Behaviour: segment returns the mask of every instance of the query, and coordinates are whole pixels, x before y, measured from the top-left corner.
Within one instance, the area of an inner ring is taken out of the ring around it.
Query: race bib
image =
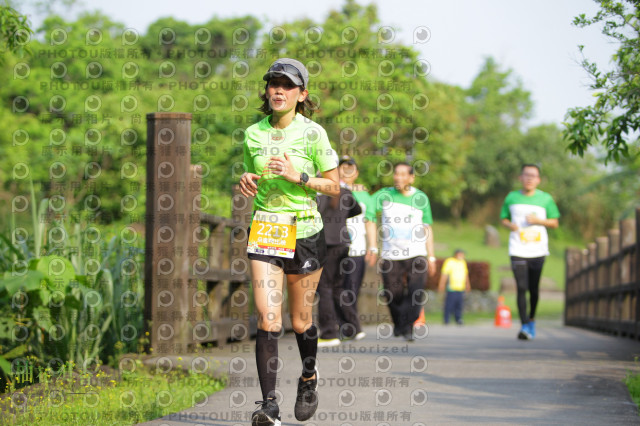
[[[522,243],[533,243],[541,241],[541,231],[535,227],[527,227],[520,230],[520,239]]]
[[[251,229],[248,241],[247,253],[251,253],[290,258],[294,257],[296,242],[296,215],[292,213],[272,213],[261,211],[256,211],[251,225]]]

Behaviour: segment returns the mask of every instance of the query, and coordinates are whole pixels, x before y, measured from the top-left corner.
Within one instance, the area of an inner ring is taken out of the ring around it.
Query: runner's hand
[[[436,261],[435,259],[431,259],[429,260],[428,261],[428,266],[427,271],[428,269],[428,275],[432,277],[435,276],[436,272]]]
[[[296,171],[287,153],[284,153],[284,158],[275,156],[271,157],[269,162],[267,165],[267,170],[271,173],[282,176],[288,181],[295,183],[298,183],[300,180],[300,173]]]
[[[239,182],[241,193],[247,197],[251,197],[257,195],[257,190],[258,188],[256,182],[261,177],[256,174],[250,173],[244,173],[241,178]]]
[[[534,214],[529,214],[525,216],[527,221],[530,225],[538,225],[542,224],[540,219]]]
[[[377,253],[371,252],[373,251],[368,250],[365,255],[365,262],[368,263],[369,266],[373,266],[376,264],[378,256],[377,257]]]

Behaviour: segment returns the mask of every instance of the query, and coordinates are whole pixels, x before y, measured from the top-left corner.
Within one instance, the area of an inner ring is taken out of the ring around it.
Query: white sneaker
[[[361,331],[354,336],[354,340],[360,340],[366,337],[366,333],[362,331]]]
[[[319,338],[318,340],[317,347],[332,347],[340,345],[341,341],[337,338],[329,339],[325,339]]]

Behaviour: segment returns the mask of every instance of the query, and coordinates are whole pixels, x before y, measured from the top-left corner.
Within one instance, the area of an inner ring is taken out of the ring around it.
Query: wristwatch
[[[429,256],[428,259],[428,261],[435,261],[437,260],[435,256]]]
[[[297,184],[300,186],[305,186],[309,180],[309,175],[304,172],[303,171],[300,175],[300,182]]]

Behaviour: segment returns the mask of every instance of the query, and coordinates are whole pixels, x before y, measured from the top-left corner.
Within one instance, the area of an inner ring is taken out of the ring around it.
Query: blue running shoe
[[[527,325],[529,326],[529,333],[531,337],[531,339],[535,338],[536,334],[535,325],[535,321],[531,319]]]
[[[528,340],[532,339],[532,337],[530,331],[530,327],[528,323],[527,324],[523,324],[519,333],[518,334],[518,339],[523,340]]]

